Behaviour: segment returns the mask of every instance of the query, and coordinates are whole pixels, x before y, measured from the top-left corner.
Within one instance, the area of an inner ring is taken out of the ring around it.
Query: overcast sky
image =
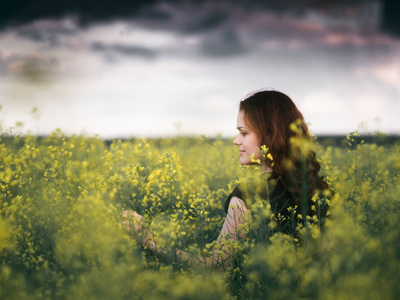
[[[58,1],[39,0],[35,1],[23,0],[17,5],[10,3],[0,15],[0,119],[3,127],[13,126],[18,121],[24,122],[24,128],[34,134],[47,134],[58,128],[69,134],[75,133],[96,134],[106,138],[141,136],[149,137],[182,134],[197,134],[233,136],[235,132],[238,102],[250,92],[261,89],[275,89],[288,94],[300,108],[315,134],[346,134],[357,129],[372,132],[400,133],[400,54],[399,6],[393,1],[322,1],[320,6],[307,5],[307,1],[285,1],[285,5],[278,6],[271,1],[250,5],[240,1],[134,1],[118,0],[114,2],[72,1]],[[32,108],[38,108],[38,113],[32,115]]]

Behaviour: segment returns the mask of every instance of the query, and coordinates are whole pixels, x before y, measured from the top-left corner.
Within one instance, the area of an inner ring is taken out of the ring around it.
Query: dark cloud
[[[207,1],[189,2],[181,5],[176,3],[171,3],[166,1],[164,2],[159,2],[151,7],[147,7],[139,11],[133,19],[134,23],[150,29],[160,30],[159,29],[172,31],[186,35],[192,35],[206,33],[218,29],[224,25],[230,18],[232,6],[225,2],[222,4],[211,2],[207,4]]]
[[[80,26],[92,23],[123,19],[128,20],[144,19],[150,22],[160,22],[167,29],[174,29],[181,32],[196,33],[220,27],[228,18],[235,18],[234,11],[250,12],[259,11],[268,11],[277,14],[285,14],[289,12],[293,14],[304,15],[313,10],[326,15],[354,15],[356,18],[360,7],[375,3],[381,7],[380,21],[381,29],[391,35],[400,36],[400,5],[398,0],[290,0],[277,1],[273,0],[256,1],[234,0],[229,0],[221,2],[210,0],[168,0],[164,1],[156,0],[116,0],[110,1],[85,0],[4,0],[0,12],[0,27],[28,24],[36,20],[45,19],[58,19],[70,16],[76,16]],[[162,8],[163,5],[178,7],[194,7],[203,11],[190,10],[183,24],[171,16],[170,12]],[[44,39],[50,38],[36,33],[29,38]],[[176,26],[168,23],[178,22]],[[182,25],[183,27],[175,28]]]
[[[138,19],[141,19],[157,21],[166,21],[171,20],[171,16],[170,13],[155,5],[156,6],[146,6],[139,10],[137,14],[136,15]]]
[[[156,1],[150,0],[115,0],[111,1],[87,0],[6,0],[2,2],[0,13],[0,26],[13,26],[26,24],[40,19],[59,18],[72,15],[78,16],[81,26],[92,22],[105,21],[122,18],[130,18],[142,8],[152,4]]]
[[[241,42],[238,35],[232,30],[224,30],[216,34],[212,35],[204,39],[202,46],[202,50],[204,54],[211,56],[229,56],[242,54],[248,51]]]
[[[120,56],[131,57],[141,57],[147,59],[153,59],[157,56],[157,52],[153,50],[148,48],[128,45],[120,44],[107,44],[100,42],[95,42],[91,44],[91,49],[96,52],[102,53],[105,57],[111,61],[117,60]]]
[[[400,2],[397,0],[385,0],[384,3],[382,11],[382,16],[381,27],[383,31],[396,36],[400,37]]]
[[[210,14],[200,18],[196,19],[190,23],[189,23],[187,27],[185,27],[183,31],[190,34],[207,31],[212,30],[213,30],[223,24],[229,17],[228,13],[226,12],[219,11],[215,12],[211,12]]]
[[[22,37],[51,47],[58,46],[60,45],[60,38],[67,36],[71,36],[78,32],[77,28],[73,24],[72,22],[64,21],[37,21],[30,25],[19,27],[16,31],[17,34]]]

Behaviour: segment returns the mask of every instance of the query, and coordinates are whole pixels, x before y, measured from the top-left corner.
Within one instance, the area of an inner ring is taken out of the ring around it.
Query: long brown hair
[[[271,161],[267,160],[263,162],[272,168],[272,177],[276,179],[280,179],[286,188],[294,195],[294,199],[297,205],[301,206],[302,193],[306,192],[307,202],[311,208],[311,198],[317,188],[320,191],[328,189],[328,185],[319,174],[320,169],[320,165],[313,150],[308,151],[304,166],[305,166],[305,176],[302,175],[301,162],[298,155],[293,155],[294,151],[291,138],[297,137],[300,133],[302,138],[311,143],[312,139],[307,126],[301,113],[291,99],[283,93],[271,90],[255,92],[240,102],[239,110],[244,112],[244,120],[247,127],[258,135],[260,142],[259,146],[264,145],[267,147],[273,158],[273,166]],[[302,180],[307,180],[307,191],[302,191]],[[293,130],[293,123],[297,124],[295,130]],[[289,160],[291,167],[288,167]]]

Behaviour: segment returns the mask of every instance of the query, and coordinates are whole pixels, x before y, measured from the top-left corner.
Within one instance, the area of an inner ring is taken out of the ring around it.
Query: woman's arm
[[[217,245],[209,256],[205,257],[192,255],[189,253],[181,250],[177,250],[177,256],[181,262],[203,269],[226,269],[231,263],[234,249],[232,245],[232,242],[245,239],[246,237],[242,227],[248,220],[248,211],[244,201],[236,197],[232,197],[223,226],[216,241]],[[150,231],[143,227],[141,222],[142,216],[132,211],[123,211],[123,217],[131,220],[123,220],[123,226],[127,231],[132,232],[142,233],[143,237],[142,241],[145,246],[160,258],[165,256],[163,249],[159,246]]]
[[[237,197],[232,197],[229,206],[225,220],[222,228],[216,241],[217,244],[214,248],[210,256],[204,257],[194,257],[190,260],[191,265],[199,267],[203,269],[225,270],[231,265],[234,249],[234,244],[238,241],[243,241],[246,237],[243,225],[248,222],[248,211],[244,201]]]
[[[130,233],[142,234],[142,241],[143,245],[154,253],[159,257],[162,257],[164,253],[163,253],[161,248],[157,244],[153,235],[147,228],[143,227],[142,220],[142,216],[136,212],[131,210],[123,211],[122,214],[123,219],[122,223],[123,229]]]

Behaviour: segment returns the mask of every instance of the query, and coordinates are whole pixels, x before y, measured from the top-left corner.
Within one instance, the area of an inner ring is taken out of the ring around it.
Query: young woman
[[[257,192],[245,185],[238,185],[227,199],[225,204],[226,218],[216,243],[220,245],[207,257],[194,257],[183,251],[177,251],[177,256],[184,262],[204,268],[225,269],[232,263],[232,256],[233,250],[232,243],[246,239],[248,232],[243,229],[247,222],[251,222],[249,211],[251,199],[256,195],[269,202],[271,211],[277,224],[276,230],[296,237],[297,232],[296,225],[307,216],[317,215],[321,218],[326,211],[316,209],[314,192],[328,190],[328,185],[319,174],[320,166],[316,159],[315,154],[310,147],[312,141],[306,124],[302,115],[293,102],[287,95],[277,91],[261,91],[252,94],[240,102],[237,123],[238,134],[234,141],[239,150],[240,163],[244,165],[259,164],[261,168],[260,178],[264,178],[267,188]],[[159,247],[155,238],[141,223],[142,216],[133,211],[124,211],[123,216],[126,220],[122,222],[125,229],[139,233],[144,233],[143,244],[161,258],[164,254],[164,250]],[[263,234],[257,240],[265,240],[269,237]]]

